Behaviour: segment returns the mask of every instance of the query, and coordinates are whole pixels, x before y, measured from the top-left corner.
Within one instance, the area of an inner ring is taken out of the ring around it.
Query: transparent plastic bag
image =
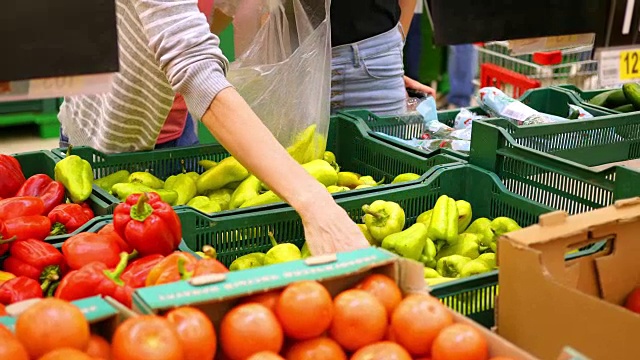
[[[326,147],[326,136],[328,132],[330,111],[330,71],[331,49],[330,45],[329,0],[240,0],[234,8],[235,14],[234,25],[237,33],[235,43],[246,44],[243,49],[236,48],[236,60],[231,63],[227,78],[281,143],[285,147],[299,141],[301,135],[305,130],[315,125],[316,134],[313,141],[313,149],[303,162],[321,157]]]

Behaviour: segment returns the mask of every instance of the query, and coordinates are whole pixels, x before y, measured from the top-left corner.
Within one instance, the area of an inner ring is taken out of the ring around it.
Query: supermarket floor
[[[15,127],[0,127],[0,153],[5,154],[42,150],[49,150],[58,147],[58,138],[48,139],[39,138],[37,126],[17,126]]]

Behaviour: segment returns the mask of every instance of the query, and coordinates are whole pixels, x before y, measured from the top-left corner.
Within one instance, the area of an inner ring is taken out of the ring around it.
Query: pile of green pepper
[[[496,270],[496,239],[506,233],[521,228],[514,220],[506,217],[499,217],[492,220],[485,218],[478,218],[472,223],[472,209],[470,204],[463,200],[455,200],[443,194],[438,199],[433,208],[420,214],[415,223],[405,229],[405,212],[398,203],[380,200],[375,201],[362,207],[364,224],[358,224],[361,230],[372,246],[379,246],[400,256],[422,262],[425,266],[425,279],[432,285],[443,282]]]

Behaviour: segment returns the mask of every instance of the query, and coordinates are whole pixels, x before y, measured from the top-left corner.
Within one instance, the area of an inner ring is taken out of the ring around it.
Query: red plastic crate
[[[495,87],[505,91],[507,86],[513,87],[511,96],[514,98],[520,98],[527,90],[542,87],[539,81],[531,79],[523,75],[494,64],[486,63],[481,64],[480,77],[480,81],[481,87]]]

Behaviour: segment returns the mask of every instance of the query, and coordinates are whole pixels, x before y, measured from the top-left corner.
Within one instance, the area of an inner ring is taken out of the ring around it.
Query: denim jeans
[[[406,112],[407,93],[404,84],[404,78],[403,51],[404,41],[400,24],[392,29],[384,33],[355,43],[342,45],[332,48],[331,112],[352,109],[364,109],[369,110],[379,115],[394,115]]]
[[[448,61],[448,69],[450,89],[447,99],[448,103],[461,107],[468,107],[474,92],[474,87],[473,80],[477,71],[477,52],[472,44],[457,45],[450,46]]]
[[[196,132],[194,123],[190,114],[187,114],[187,119],[182,135],[177,139],[160,144],[156,144],[155,149],[178,147],[186,146],[190,146],[199,144],[199,140]],[[60,139],[59,144],[61,148],[65,148],[69,146],[68,137],[64,133],[62,127],[60,130]]]

